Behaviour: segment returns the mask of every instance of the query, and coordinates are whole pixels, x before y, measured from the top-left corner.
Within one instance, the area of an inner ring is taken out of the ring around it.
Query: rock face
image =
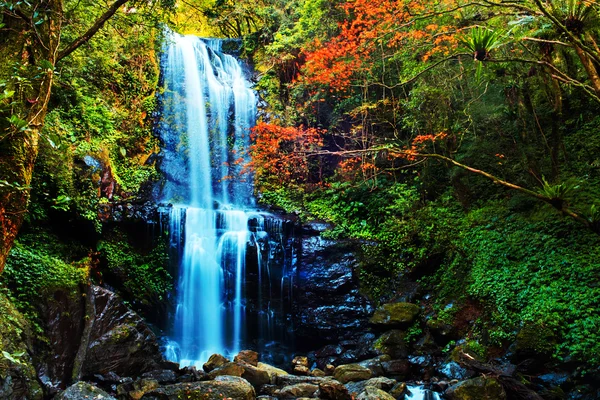
[[[501,400],[506,399],[506,394],[502,386],[498,380],[494,378],[488,378],[480,377],[461,382],[449,388],[445,393],[446,397],[451,400],[469,400],[473,399],[482,400]]]
[[[67,389],[56,397],[56,400],[79,400],[86,399],[109,400],[117,400],[104,391],[88,383],[84,382],[78,382]]]
[[[88,307],[88,324],[84,332],[80,350],[77,362],[81,362],[80,376],[84,377],[111,372],[121,376],[138,376],[142,373],[160,368],[160,363],[163,359],[155,336],[140,316],[126,307],[118,296],[111,292],[95,285],[91,290],[92,302]]]
[[[150,400],[215,400],[221,400],[229,398],[239,400],[254,400],[256,396],[255,391],[251,384],[243,378],[226,376],[221,376],[212,381],[188,383],[183,383],[161,387],[145,394],[141,399]]]
[[[388,303],[376,309],[376,310],[369,322],[374,325],[390,327],[396,326],[403,327],[409,326],[415,319],[421,310],[417,305],[410,303]]]
[[[364,332],[368,326],[368,317],[372,310],[370,303],[358,292],[358,281],[353,272],[357,266],[352,245],[346,243],[324,239],[318,236],[310,236],[319,230],[313,229],[305,229],[306,234],[303,238],[301,251],[299,256],[297,280],[295,284],[295,290],[296,296],[292,310],[297,337],[302,339],[304,343],[297,343],[301,347],[311,349],[355,335],[359,332]]]

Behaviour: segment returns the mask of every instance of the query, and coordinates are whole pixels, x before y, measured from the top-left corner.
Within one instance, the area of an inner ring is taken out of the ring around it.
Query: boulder
[[[58,395],[55,399],[58,400],[80,400],[84,399],[105,400],[117,400],[104,391],[100,389],[95,386],[85,382],[78,382],[71,386],[63,392]]]
[[[323,382],[327,382],[332,381],[330,377],[321,378],[321,377],[302,376],[286,375],[277,376],[275,384],[281,387],[294,385],[301,383],[309,383],[313,384],[318,385]]]
[[[275,384],[276,381],[278,376],[282,376],[289,375],[286,371],[283,370],[270,365],[265,363],[260,362],[257,364],[257,368],[266,371],[270,379],[270,384]]]
[[[315,397],[316,392],[320,388],[317,385],[308,383],[301,383],[293,385],[286,386],[281,389],[276,393],[278,398],[285,399],[295,399],[304,397],[311,398]]]
[[[128,393],[129,398],[133,400],[138,400],[142,398],[144,394],[158,388],[160,384],[156,380],[152,379],[141,379],[133,383],[133,390]]]
[[[331,400],[352,400],[352,397],[349,392],[347,388],[342,384],[334,380],[323,382],[319,383],[319,390],[318,394],[320,399]]]
[[[382,363],[388,361],[392,359],[389,355],[383,355],[370,359],[364,360],[359,363],[358,364],[367,368],[371,370],[374,376],[381,376],[385,374],[385,372]]]
[[[391,395],[382,390],[372,386],[368,386],[361,394],[359,394],[356,400],[396,400]]]
[[[506,399],[506,394],[500,382],[495,378],[478,377],[461,382],[447,389],[444,395],[451,400],[470,400],[474,399],[481,400],[502,400]]]
[[[238,365],[242,367],[243,371],[241,377],[245,379],[253,385],[257,389],[264,385],[271,383],[271,378],[268,372],[264,369],[262,369],[244,362],[239,362]]]
[[[227,358],[219,354],[214,354],[209,357],[209,359],[203,366],[204,371],[208,373],[209,372],[216,368],[220,367],[230,362]]]
[[[210,371],[208,375],[210,379],[214,379],[218,376],[232,376],[241,377],[245,371],[243,367],[236,363],[230,362]]]
[[[369,369],[358,364],[349,364],[345,365],[341,365],[336,368],[333,375],[335,379],[344,384],[348,382],[366,380],[372,377],[372,371]]]
[[[351,382],[346,384],[346,387],[350,393],[355,394],[359,394],[363,392],[367,386],[371,386],[383,390],[387,392],[391,390],[397,382],[396,380],[383,377],[376,377],[365,381]]]
[[[255,391],[251,384],[244,379],[239,377],[227,376],[220,376],[214,379],[216,380],[190,383],[182,383],[160,387],[144,395],[141,399],[148,400],[222,400],[225,398],[240,400],[254,400],[256,397]]]
[[[256,367],[258,363],[258,353],[254,351],[250,350],[242,350],[235,356],[234,361],[235,362],[244,362],[253,366]]]
[[[390,395],[397,399],[401,398],[403,399],[405,394],[407,393],[407,388],[408,390],[406,383],[403,382],[395,384],[389,392]]]
[[[393,358],[403,358],[408,355],[408,351],[406,343],[406,335],[404,331],[398,330],[391,330],[383,334],[374,342],[373,347],[375,351],[380,354],[385,354],[389,355]]]
[[[443,364],[438,368],[438,372],[442,375],[450,379],[454,379],[461,380],[472,376],[472,373],[470,373],[458,363],[454,361],[450,361],[444,364]]]
[[[326,376],[325,372],[322,370],[318,368],[314,368],[310,373],[310,375],[317,377],[322,377]]]
[[[83,335],[82,344],[75,363],[75,375],[86,377],[113,372],[121,376],[138,376],[145,372],[159,369],[163,359],[156,337],[141,317],[125,306],[119,296],[101,287],[93,286],[86,306],[88,321]]]
[[[371,324],[379,326],[393,326],[406,327],[412,324],[420,311],[420,307],[411,303],[399,302],[401,303],[391,303],[385,304],[377,308],[369,321]]]
[[[403,380],[409,375],[410,371],[410,364],[408,360],[391,360],[389,361],[385,361],[381,363],[385,375],[393,378],[399,380]]]

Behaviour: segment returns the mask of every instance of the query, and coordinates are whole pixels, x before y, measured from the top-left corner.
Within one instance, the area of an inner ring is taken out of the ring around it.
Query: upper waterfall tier
[[[250,143],[250,129],[254,124],[256,112],[256,98],[241,63],[232,56],[221,52],[221,41],[216,39],[201,39],[194,36],[182,36],[171,32],[167,38],[162,61],[163,93],[159,98],[161,109],[159,130],[163,144],[161,169],[167,179],[160,193],[160,201],[189,205],[201,208],[219,208],[214,205],[232,204],[238,208],[254,204],[252,194],[252,180],[246,169],[248,148]]]

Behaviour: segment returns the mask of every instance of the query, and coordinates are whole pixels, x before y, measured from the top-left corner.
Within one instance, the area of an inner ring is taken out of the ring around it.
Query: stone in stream
[[[219,354],[214,354],[209,357],[209,359],[203,366],[204,371],[208,373],[215,369],[216,368],[220,367],[230,362],[227,358]]]
[[[95,386],[85,382],[77,382],[61,393],[54,399],[59,400],[79,400],[83,399],[106,400],[117,400],[104,391],[100,389]]]
[[[420,307],[411,303],[391,303],[385,304],[377,308],[369,321],[372,325],[387,326],[393,326],[406,327],[412,324],[420,311]]]
[[[268,372],[264,369],[262,369],[244,362],[239,362],[238,365],[242,367],[243,371],[241,377],[245,379],[253,385],[255,389],[257,389],[264,385],[271,383],[271,378]]]
[[[212,381],[208,381],[189,383],[182,383],[171,385],[161,387],[145,394],[141,399],[148,400],[195,400],[199,399],[206,400],[222,400],[228,398],[238,400],[255,400],[256,394],[254,389],[251,384],[241,377],[225,376],[219,376]]]
[[[341,365],[336,368],[333,375],[335,379],[344,384],[348,382],[366,380],[371,378],[372,374],[371,370],[358,364],[349,364],[345,365]]]
[[[350,382],[345,385],[349,392],[353,394],[359,394],[363,392],[367,386],[371,386],[388,392],[396,385],[397,381],[393,379],[382,377],[377,377],[364,381],[354,382]]]

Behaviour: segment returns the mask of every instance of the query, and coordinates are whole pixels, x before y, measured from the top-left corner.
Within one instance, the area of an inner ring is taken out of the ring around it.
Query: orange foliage
[[[419,16],[427,15],[433,11],[432,7],[447,8],[454,5],[454,1],[440,1],[433,4],[426,0],[351,0],[340,5],[346,15],[346,20],[340,23],[340,33],[325,44],[316,39],[310,47],[304,51],[306,61],[301,79],[305,82],[327,86],[333,91],[344,91],[352,84],[352,79],[368,72],[379,51],[391,52],[395,49],[415,47],[421,47],[425,44],[433,45],[422,57],[423,61],[437,53],[448,54],[451,48],[456,47],[456,41],[450,33],[450,27],[442,27],[432,23],[426,24],[422,30],[417,23]]]
[[[422,153],[428,143],[435,143],[436,141],[440,141],[444,139],[448,136],[446,132],[442,132],[435,135],[431,134],[427,135],[419,135],[415,137],[411,143],[410,147],[404,150],[404,157],[410,161],[414,161],[418,158],[416,156],[421,153]]]
[[[255,172],[258,181],[267,177],[274,178],[281,182],[293,182],[297,183],[306,182],[309,177],[309,164],[308,157],[309,153],[319,149],[322,144],[322,131],[312,128],[282,127],[278,125],[259,122],[252,130],[252,139],[254,143],[251,147],[251,166]]]

